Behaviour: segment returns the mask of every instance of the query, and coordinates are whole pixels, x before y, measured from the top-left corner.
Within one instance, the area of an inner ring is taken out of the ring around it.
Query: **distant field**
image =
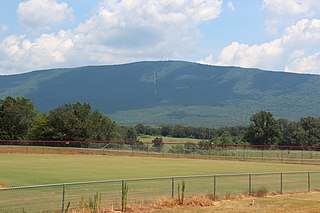
[[[144,142],[153,142],[151,141],[157,137],[161,137],[163,140],[163,142],[192,142],[196,143],[202,140],[198,139],[188,138],[179,138],[169,137],[159,136],[143,135],[138,137],[139,141]]]
[[[179,159],[143,157],[117,156],[89,155],[72,155],[40,154],[0,154],[0,185],[8,186],[19,185],[28,185],[82,181],[130,178],[168,176],[191,175],[207,174],[230,173],[252,173],[257,172],[296,171],[319,170],[320,167],[316,165],[302,165],[248,162],[213,160],[187,159]]]

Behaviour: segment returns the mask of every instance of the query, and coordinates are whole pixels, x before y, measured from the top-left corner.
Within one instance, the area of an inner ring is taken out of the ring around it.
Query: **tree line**
[[[302,118],[298,121],[291,121],[284,119],[275,119],[271,112],[261,111],[254,114],[250,117],[250,125],[246,126],[227,127],[221,128],[195,127],[179,125],[171,126],[165,125],[158,127],[140,124],[133,126],[122,126],[117,124],[108,117],[91,108],[90,104],[78,102],[59,106],[51,110],[48,113],[38,114],[31,100],[24,97],[13,97],[9,96],[0,100],[0,139],[5,140],[21,140],[25,139],[40,140],[108,140],[134,142],[138,142],[138,135],[151,135],[155,136],[154,143],[157,148],[161,147],[162,137],[190,138],[203,139],[198,145],[204,147],[211,144],[240,144],[249,143],[255,145],[316,146],[320,145],[320,117],[310,117]]]

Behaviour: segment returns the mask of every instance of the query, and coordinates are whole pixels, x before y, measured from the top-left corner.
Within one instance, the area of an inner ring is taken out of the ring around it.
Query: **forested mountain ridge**
[[[87,102],[120,124],[135,124],[139,123],[160,125],[165,124],[178,124],[194,126],[207,126],[216,127],[248,124],[250,115],[261,110],[271,111],[275,117],[297,120],[302,117],[313,116],[320,116],[320,96],[319,92],[320,86],[320,75],[315,75],[265,71],[257,69],[248,69],[236,67],[225,67],[204,65],[195,63],[178,61],[160,61],[156,62],[141,62],[119,65],[93,66],[74,68],[43,70],[23,74],[4,76],[0,76],[0,99],[9,96],[23,96],[31,99],[39,112],[46,112],[59,105],[78,101]]]

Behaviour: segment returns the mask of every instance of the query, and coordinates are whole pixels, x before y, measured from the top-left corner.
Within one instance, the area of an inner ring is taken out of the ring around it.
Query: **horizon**
[[[198,62],[187,61],[183,60],[173,60],[169,59],[167,60],[147,60],[128,62],[124,63],[106,64],[101,64],[93,65],[95,64],[79,66],[71,67],[56,67],[44,69],[40,69],[27,71],[22,73],[4,74],[0,74],[0,77],[7,76],[11,76],[25,74],[36,72],[49,71],[53,70],[66,69],[73,69],[91,67],[95,67],[114,66],[129,65],[131,64],[149,62],[178,62],[189,63],[207,66],[216,67],[235,68],[248,69],[252,69],[259,70],[264,72],[268,72],[279,73],[277,72],[290,74],[307,75],[315,75],[319,77],[320,73],[300,73],[288,71],[275,70],[271,70],[263,69],[255,67],[246,67],[227,65],[220,65],[206,64]]]

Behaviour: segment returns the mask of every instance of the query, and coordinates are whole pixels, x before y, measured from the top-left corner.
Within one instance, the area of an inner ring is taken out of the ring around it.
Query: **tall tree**
[[[23,97],[18,97],[14,98],[14,97],[9,96],[2,100],[0,98],[0,139],[26,139],[28,131],[37,113],[31,100]]]
[[[275,145],[278,143],[279,139],[280,130],[275,119],[273,117],[272,113],[264,111],[261,111],[257,113],[252,115],[250,119],[251,123],[251,124],[248,128],[245,134],[244,139],[252,144],[259,145]]]
[[[31,126],[28,132],[28,139],[43,140],[49,139],[53,139],[54,131],[54,129],[49,125],[49,121],[47,115],[45,114],[38,114],[33,121]]]
[[[304,131],[304,135],[305,135],[304,139],[306,143],[305,145],[309,145],[318,146],[320,145],[320,117],[316,118],[314,117],[308,117],[306,118],[301,118],[299,122],[299,123],[301,127]]]
[[[84,140],[88,139],[97,140],[102,140],[111,139],[115,128],[115,123],[107,117],[103,115],[98,111],[92,111],[90,105],[86,103],[82,104],[78,102],[73,104],[67,104],[58,107],[50,111],[48,115],[48,124],[53,130],[54,134],[52,135],[53,139],[66,140]]]

